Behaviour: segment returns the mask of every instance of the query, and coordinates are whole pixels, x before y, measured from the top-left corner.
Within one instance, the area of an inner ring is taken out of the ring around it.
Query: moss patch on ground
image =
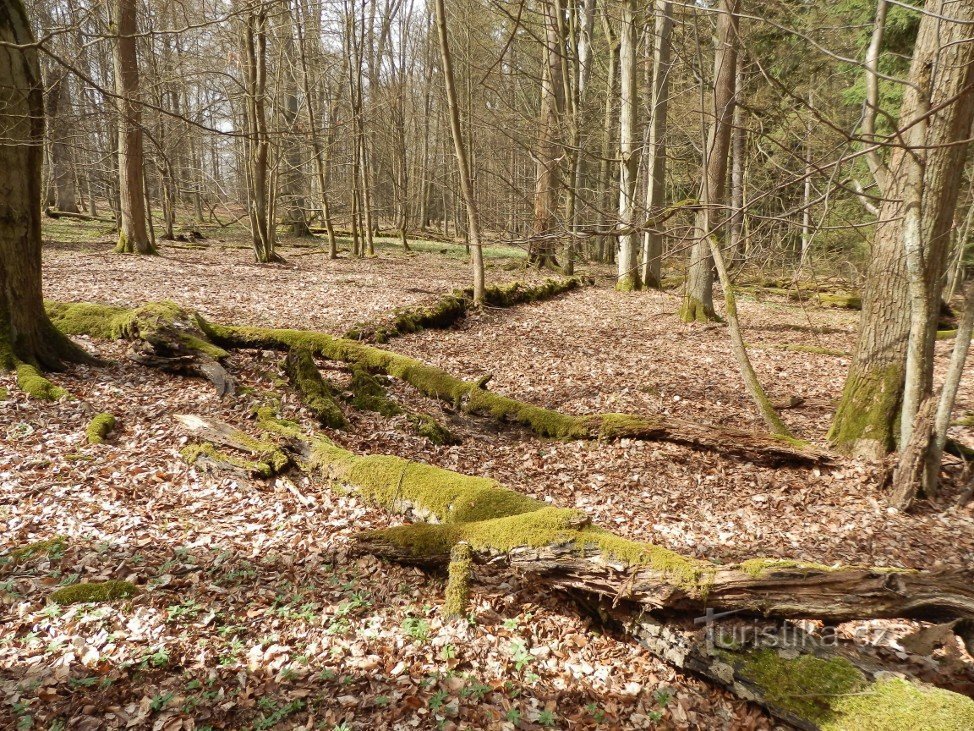
[[[34,365],[21,361],[16,364],[16,377],[19,388],[30,397],[47,401],[56,401],[68,395],[66,390],[55,385],[41,374],[40,370]]]
[[[13,563],[20,563],[41,555],[44,555],[50,558],[55,558],[61,555],[67,547],[67,539],[63,536],[56,536],[52,538],[36,541],[11,551],[10,558]]]
[[[103,582],[84,582],[63,587],[53,592],[49,597],[50,602],[62,605],[97,602],[98,603],[130,598],[139,593],[138,587],[130,582],[117,580],[111,580]]]
[[[89,423],[86,430],[86,437],[89,444],[101,444],[115,428],[116,424],[116,418],[111,414],[102,412],[96,415]]]

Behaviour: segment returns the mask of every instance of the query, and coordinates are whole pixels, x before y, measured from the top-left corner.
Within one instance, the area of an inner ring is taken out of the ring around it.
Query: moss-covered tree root
[[[384,343],[393,338],[427,329],[448,329],[461,321],[474,306],[472,288],[456,290],[442,297],[434,304],[398,309],[390,316],[380,317],[377,321],[358,323],[344,335],[350,339],[378,343]],[[489,307],[503,308],[550,299],[581,287],[583,281],[575,277],[562,279],[548,279],[543,283],[534,285],[517,282],[511,284],[490,286],[485,289],[484,303]]]
[[[765,656],[766,649],[747,640],[726,648],[704,641],[692,620],[713,610],[739,612],[745,617],[818,618],[832,622],[879,617],[907,617],[936,620],[974,617],[974,569],[930,573],[862,567],[834,567],[783,559],[755,559],[725,566],[681,555],[660,546],[628,540],[593,525],[577,510],[558,508],[508,489],[488,478],[470,476],[391,456],[358,456],[321,437],[305,435],[298,425],[262,414],[261,426],[284,437],[309,474],[325,476],[390,512],[424,522],[360,535],[356,549],[411,564],[450,566],[445,613],[461,613],[473,563],[505,564],[532,576],[537,584],[591,598],[600,606],[604,618],[618,622],[661,657],[687,671],[698,673],[745,698],[761,703],[783,720],[803,728],[853,729],[886,727],[857,724],[921,717],[969,719],[974,712],[974,700],[922,685],[907,676],[895,689],[881,684],[877,661],[848,645],[821,669],[814,660],[827,649],[810,637],[796,644],[793,630],[787,656]],[[224,430],[220,424],[195,417],[183,423],[191,432]],[[905,706],[882,709],[890,691]],[[854,693],[876,694],[879,704],[849,694]],[[647,612],[666,613],[666,625],[652,619]],[[835,684],[835,695],[810,701],[807,697],[824,695]],[[750,636],[768,637],[749,623]]]
[[[101,582],[84,582],[66,586],[56,590],[50,594],[49,601],[56,604],[65,605],[94,602],[102,603],[120,599],[126,599],[134,596],[139,592],[138,587],[127,581],[112,580]]]

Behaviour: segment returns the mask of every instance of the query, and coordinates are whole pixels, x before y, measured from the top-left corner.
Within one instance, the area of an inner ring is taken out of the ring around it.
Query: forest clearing
[[[259,0],[174,3],[151,0],[0,0],[0,729],[225,729],[801,729],[811,731],[969,731],[974,728],[974,364],[968,363],[974,320],[974,0],[843,0],[828,4],[773,0]]]

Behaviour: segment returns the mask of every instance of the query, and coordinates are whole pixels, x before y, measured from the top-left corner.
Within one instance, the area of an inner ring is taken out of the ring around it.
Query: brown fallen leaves
[[[227,364],[241,385],[238,399],[219,400],[207,383],[174,377],[124,362],[119,344],[86,343],[117,363],[101,369],[79,367],[53,377],[80,399],[50,404],[25,400],[7,375],[0,377],[9,394],[0,411],[0,728],[68,728],[239,729],[770,728],[763,713],[672,670],[623,638],[603,634],[569,602],[508,576],[475,592],[471,622],[441,621],[442,582],[414,570],[345,554],[350,535],[389,524],[386,516],[353,498],[301,481],[257,481],[190,470],[177,455],[185,442],[171,414],[203,412],[255,434],[249,410],[280,395],[282,414],[312,428],[314,421],[282,383],[277,353],[234,353]],[[448,421],[465,443],[439,448],[412,433],[403,419],[349,411],[351,432],[331,435],[358,453],[391,453],[497,479],[542,499],[580,508],[615,531],[727,562],[759,554],[924,567],[974,561],[974,518],[971,510],[889,514],[872,465],[841,461],[832,471],[772,470],[660,443],[555,443],[449,413],[404,385],[393,386],[396,399]],[[397,340],[389,346],[473,378],[493,373],[492,389],[568,411],[658,411],[742,426],[756,425],[720,329],[686,328],[672,314],[678,301],[669,295],[616,293],[602,287],[586,289],[547,303],[476,315],[455,331],[422,333]],[[397,305],[423,301],[466,281],[465,263],[436,255],[384,255],[374,262],[300,257],[287,266],[253,267],[247,251],[177,251],[160,260],[110,256],[106,251],[48,250],[46,296],[125,303],[169,297],[226,321],[338,330]],[[785,414],[799,435],[820,442],[845,369],[843,358],[767,348],[752,351],[759,372],[775,397],[803,396],[807,404]],[[806,343],[848,351],[855,317],[838,311],[804,311],[781,303],[743,304],[749,342]],[[133,599],[105,605],[50,606],[45,597],[60,584],[107,579],[131,580],[143,591]],[[87,446],[83,430],[95,410],[116,414],[119,430],[103,445]],[[62,535],[59,548],[12,561],[11,550]],[[956,649],[930,661],[961,678],[970,664]],[[972,379],[966,379],[958,410],[972,410]],[[320,364],[340,385],[346,376],[329,364]]]

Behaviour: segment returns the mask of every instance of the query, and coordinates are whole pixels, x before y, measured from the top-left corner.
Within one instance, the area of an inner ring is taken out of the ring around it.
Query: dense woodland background
[[[619,0],[8,0],[0,3],[0,587],[0,728],[679,728],[968,729],[974,726],[974,379],[966,362],[974,321],[974,165],[969,156],[974,111],[973,0],[718,0],[691,2]]]

